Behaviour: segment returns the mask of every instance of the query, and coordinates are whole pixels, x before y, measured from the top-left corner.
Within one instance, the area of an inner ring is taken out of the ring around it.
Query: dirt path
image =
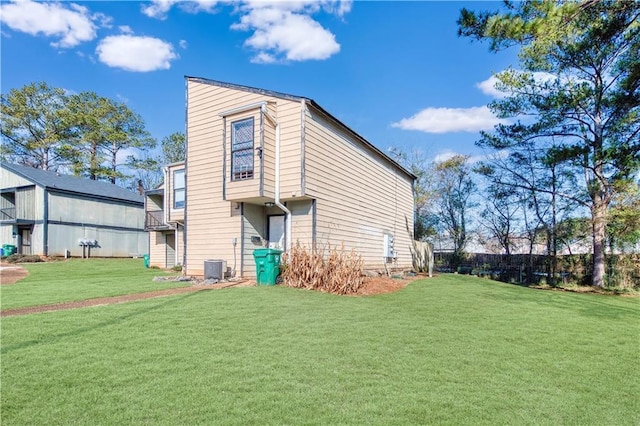
[[[200,291],[221,289],[231,287],[237,287],[253,285],[252,281],[238,281],[236,282],[229,282],[210,285],[194,285],[187,287],[182,287],[142,293],[108,297],[97,298],[71,302],[64,302],[52,304],[10,309],[0,311],[0,317],[4,317],[62,310],[107,305],[167,296]]]
[[[245,280],[233,282],[226,282],[210,285],[195,285],[154,291],[150,292],[84,300],[10,309],[0,311],[0,317],[4,317],[79,308],[99,306],[160,297],[206,290],[213,290],[231,287],[242,287],[255,285],[254,281]],[[356,296],[364,296],[399,291],[412,281],[421,277],[414,277],[402,280],[397,280],[385,277],[367,278],[363,286]],[[28,271],[20,266],[3,264],[0,268],[0,284],[5,285],[13,284],[28,275]]]
[[[14,265],[2,264],[0,267],[0,285],[8,285],[13,284],[19,280],[29,275],[28,271],[20,266]]]

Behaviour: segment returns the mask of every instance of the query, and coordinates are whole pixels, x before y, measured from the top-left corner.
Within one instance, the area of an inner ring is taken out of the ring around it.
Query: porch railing
[[[16,218],[16,210],[15,206],[10,208],[6,208],[0,209],[0,220],[15,220]]]
[[[171,227],[166,223],[164,221],[164,211],[147,211],[145,219],[145,229],[162,229]]]

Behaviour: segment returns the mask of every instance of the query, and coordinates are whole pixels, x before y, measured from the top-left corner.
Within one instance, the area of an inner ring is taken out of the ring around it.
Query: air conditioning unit
[[[211,279],[222,280],[225,278],[224,275],[226,271],[226,261],[222,260],[204,260],[204,279]]]

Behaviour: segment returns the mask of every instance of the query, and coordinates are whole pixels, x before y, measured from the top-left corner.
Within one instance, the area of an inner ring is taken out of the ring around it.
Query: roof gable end
[[[416,176],[400,164],[356,132],[327,111],[311,98],[294,95],[247,86],[231,83],[224,82],[197,77],[185,76],[186,80],[194,82],[243,91],[298,102],[303,100],[341,127],[357,141],[377,155],[404,173],[415,181]]]

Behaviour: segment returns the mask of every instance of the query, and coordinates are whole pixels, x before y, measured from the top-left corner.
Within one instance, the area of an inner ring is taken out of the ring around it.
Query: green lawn
[[[416,282],[399,293],[369,297],[343,297],[279,287],[252,287],[193,293],[115,305],[2,319],[2,368],[1,421],[3,425],[46,424],[161,424],[172,425],[359,424],[394,425],[437,424],[511,424],[640,425],[640,375],[638,367],[640,343],[640,304],[638,299],[534,290],[466,276],[446,275]]]
[[[27,263],[19,265],[29,270],[29,276],[13,285],[3,286],[0,290],[0,308],[6,309],[111,296],[143,292],[185,286],[190,284],[183,282],[152,282],[154,276],[163,276],[168,274],[158,269],[144,268],[142,259],[71,259],[64,261],[41,263]]]

